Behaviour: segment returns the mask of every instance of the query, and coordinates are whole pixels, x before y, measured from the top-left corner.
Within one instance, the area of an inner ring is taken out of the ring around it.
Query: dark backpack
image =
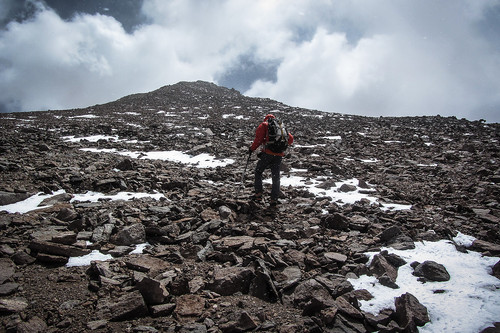
[[[268,133],[267,135],[268,141],[266,145],[266,148],[275,153],[282,153],[287,149],[288,145],[288,132],[285,127],[283,123],[274,118],[270,118],[267,120],[268,124]]]

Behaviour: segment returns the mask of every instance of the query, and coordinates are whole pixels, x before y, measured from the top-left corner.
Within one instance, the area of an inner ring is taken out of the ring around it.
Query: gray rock
[[[194,295],[188,294],[186,295],[182,295],[176,298],[176,307],[174,312],[177,316],[184,317],[199,317],[203,313],[205,306],[205,299],[198,295]]]
[[[15,265],[13,261],[7,258],[0,258],[0,284],[2,284],[7,281],[14,275],[15,271]]]
[[[449,274],[444,266],[433,261],[426,261],[416,266],[414,270],[413,275],[424,278],[431,281],[447,281],[451,278]]]
[[[115,320],[128,320],[132,318],[145,316],[148,312],[147,308],[141,293],[138,291],[134,291],[123,295],[115,299],[108,298],[100,299],[98,301],[96,309],[96,313],[100,319]]]
[[[40,318],[36,316],[33,316],[29,321],[20,323],[17,327],[17,332],[20,333],[42,333],[47,331],[48,327],[45,321]]]
[[[148,277],[145,277],[136,284],[136,288],[140,291],[147,305],[155,305],[163,303],[168,296],[169,296],[168,292],[163,284],[159,281]]]
[[[144,225],[140,223],[137,223],[130,226],[126,227],[122,229],[113,237],[113,241],[115,244],[129,246],[131,245],[144,243],[146,240],[146,234]]]
[[[238,292],[248,293],[249,287],[254,275],[253,269],[242,267],[228,267],[226,268],[215,268],[214,273],[213,281],[207,285],[208,289],[213,291],[221,295],[232,295]]]
[[[0,191],[0,206],[2,206],[11,204],[22,201],[33,195],[29,193],[20,193],[10,192]]]
[[[395,304],[396,310],[395,314],[397,323],[404,329],[408,332],[418,332],[417,326],[422,326],[430,321],[426,307],[421,304],[416,297],[409,293],[406,293],[395,299]]]

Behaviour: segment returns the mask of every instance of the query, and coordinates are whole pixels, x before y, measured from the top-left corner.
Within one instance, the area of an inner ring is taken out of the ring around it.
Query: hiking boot
[[[252,200],[257,202],[261,202],[262,200],[262,193],[256,193],[252,196]]]
[[[279,203],[277,199],[271,199],[270,204],[271,207],[276,207]]]

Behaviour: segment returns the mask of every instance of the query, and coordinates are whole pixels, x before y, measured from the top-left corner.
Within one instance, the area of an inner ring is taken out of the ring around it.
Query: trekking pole
[[[253,151],[249,151],[248,157],[247,159],[243,173],[241,177],[240,185],[236,193],[236,196],[237,198],[242,187],[244,187],[244,183],[246,171],[249,163],[252,152]]]

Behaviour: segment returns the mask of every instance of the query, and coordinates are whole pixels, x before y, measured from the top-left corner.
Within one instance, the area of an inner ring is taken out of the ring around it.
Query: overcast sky
[[[435,115],[463,117],[472,120],[485,119],[489,122],[500,122],[500,0],[183,0],[0,0],[0,108],[1,112],[76,108],[109,102],[129,94],[152,91],[162,86],[183,81],[204,80],[238,90],[246,95],[272,98],[289,105],[334,112],[375,116],[404,115]]]

